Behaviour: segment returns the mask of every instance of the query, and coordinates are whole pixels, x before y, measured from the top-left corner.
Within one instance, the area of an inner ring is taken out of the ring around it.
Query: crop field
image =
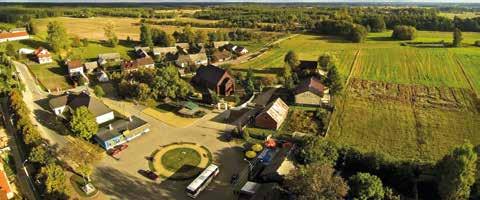
[[[470,48],[452,49],[448,49],[455,54],[458,59],[459,63],[463,68],[474,88],[476,92],[480,95],[480,48],[476,47],[472,47]]]
[[[478,12],[469,12],[455,13],[445,12],[441,12],[440,14],[441,16],[445,16],[445,17],[453,19],[454,17],[465,18],[469,18],[480,17],[480,13]]]
[[[433,87],[397,84],[369,81],[353,78],[344,98],[339,98],[336,111],[332,117],[332,125],[327,138],[340,144],[348,144],[366,152],[382,152],[398,159],[417,159],[425,161],[433,161],[439,159],[453,147],[467,140],[475,144],[480,144],[479,132],[480,124],[479,112],[474,105],[472,92],[467,89],[458,89],[443,87]]]
[[[82,38],[86,38],[96,40],[101,40],[105,39],[103,28],[109,23],[113,23],[115,27],[114,30],[118,37],[123,40],[130,36],[131,39],[138,40],[139,38],[140,18],[121,18],[105,17],[83,18],[56,17],[54,18],[45,18],[36,20],[36,24],[42,36],[46,36],[47,25],[51,21],[56,21],[60,22],[64,25],[67,30],[67,33],[71,35],[77,35]],[[155,25],[151,27],[157,27],[169,33],[173,33],[174,31],[178,31],[182,29],[182,27],[172,26],[159,26]],[[194,29],[209,30],[216,30],[209,28],[196,28]]]

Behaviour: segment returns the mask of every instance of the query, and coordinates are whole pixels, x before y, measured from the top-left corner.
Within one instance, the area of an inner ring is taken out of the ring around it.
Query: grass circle
[[[208,149],[203,146],[193,143],[172,143],[174,144],[167,145],[155,151],[152,155],[152,159],[149,164],[151,170],[160,176],[164,178],[175,180],[183,180],[192,178],[196,176],[204,170],[211,162],[212,156]]]
[[[161,158],[161,162],[164,167],[168,170],[176,172],[178,172],[178,170],[185,170],[185,166],[196,166],[200,163],[201,157],[200,153],[193,149],[189,148],[175,148],[177,149],[172,149],[164,153]]]

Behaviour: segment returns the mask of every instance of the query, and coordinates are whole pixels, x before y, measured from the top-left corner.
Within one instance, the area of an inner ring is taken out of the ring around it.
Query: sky
[[[339,2],[371,3],[386,2],[393,2],[402,3],[415,2],[438,3],[480,3],[480,0],[0,0],[0,2],[54,2],[58,3],[67,2],[86,2],[90,3],[97,2],[136,2],[140,3],[145,2],[153,3],[156,2],[160,3],[165,2],[174,2],[178,3],[185,2],[209,2],[213,3],[218,2],[244,2],[273,3],[277,2],[277,3],[300,2],[328,2],[332,3]]]

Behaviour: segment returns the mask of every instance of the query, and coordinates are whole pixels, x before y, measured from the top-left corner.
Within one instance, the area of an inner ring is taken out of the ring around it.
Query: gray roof
[[[135,116],[131,116],[131,121],[128,119],[117,119],[111,123],[105,124],[103,125],[105,126],[100,127],[96,135],[97,138],[103,141],[106,141],[116,137],[120,135],[125,131],[127,130],[132,131],[147,124],[147,122]],[[109,125],[111,125],[112,129],[109,128]]]
[[[81,92],[79,93],[71,93],[51,98],[49,102],[51,108],[58,108],[64,106],[68,106],[72,109],[74,110],[82,106],[83,106],[87,107],[90,112],[95,116],[100,116],[107,113],[111,112],[113,111],[101,102],[93,97],[92,97],[85,92]]]
[[[92,70],[97,68],[98,67],[98,63],[95,61],[91,62],[88,62],[84,63],[85,68],[88,70]]]

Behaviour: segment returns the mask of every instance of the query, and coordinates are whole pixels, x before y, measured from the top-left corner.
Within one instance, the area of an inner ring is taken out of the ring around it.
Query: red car
[[[108,151],[107,153],[112,156],[114,156],[121,152],[123,150],[127,148],[129,146],[126,144],[121,144],[123,145],[118,145],[113,148],[109,150]]]
[[[153,172],[149,170],[145,170],[141,169],[137,171],[139,172],[138,173],[150,179],[151,180],[156,181],[154,180],[158,179],[158,175],[157,175]]]

